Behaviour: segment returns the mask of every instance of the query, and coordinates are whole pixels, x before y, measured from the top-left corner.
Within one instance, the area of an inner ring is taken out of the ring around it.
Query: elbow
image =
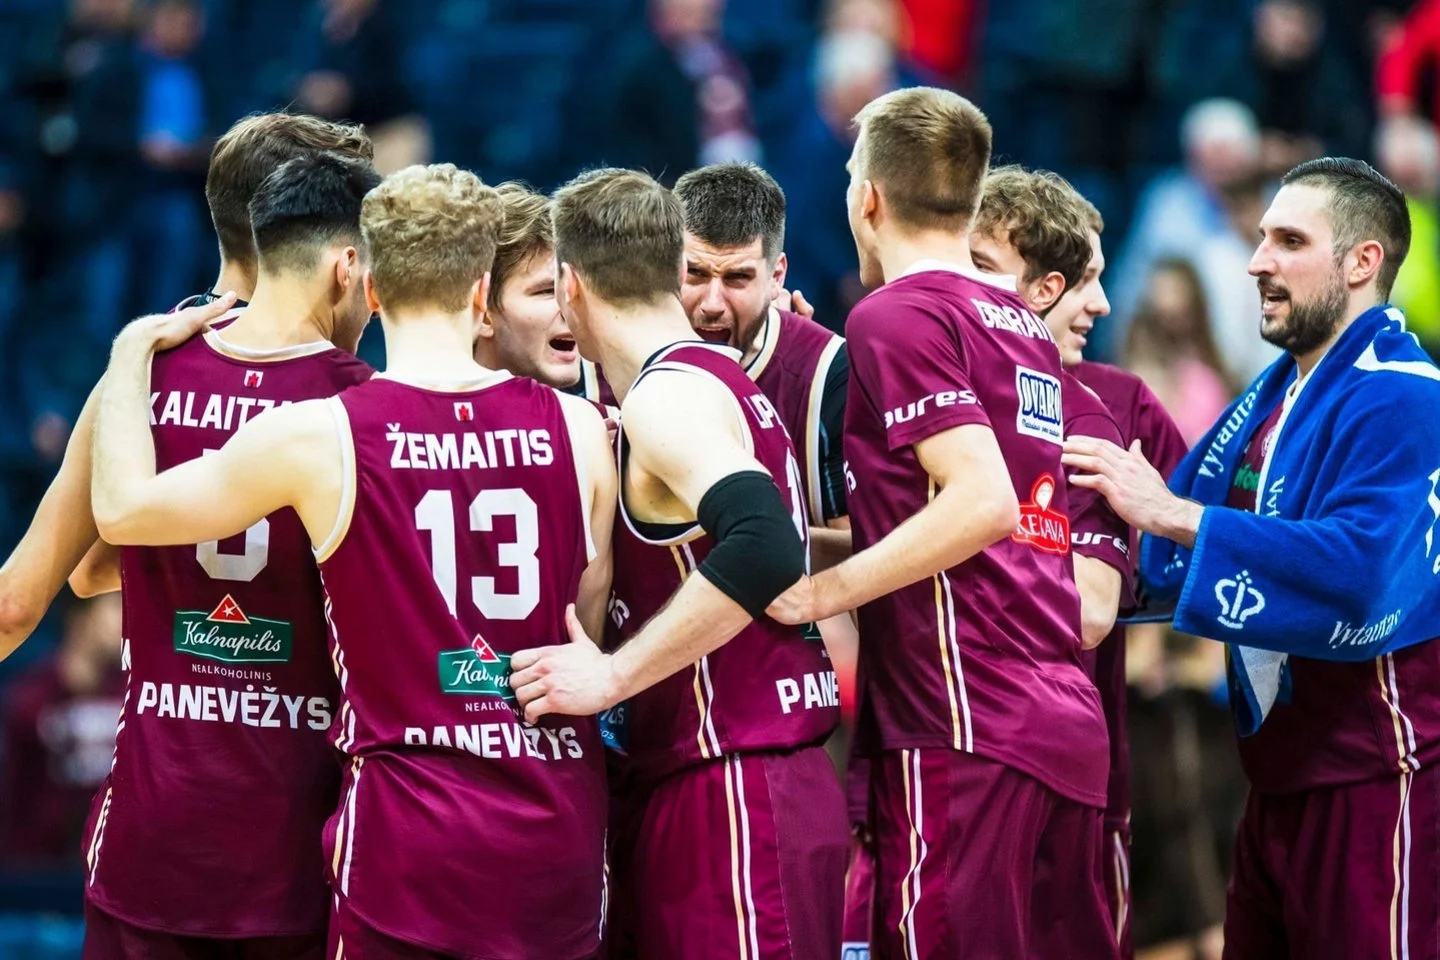
[[[1082,603],[1081,620],[1081,638],[1082,648],[1087,651],[1098,647],[1113,630],[1116,617],[1113,608],[1108,614],[1097,604]]]
[[[0,660],[4,659],[17,648],[37,627],[45,612],[44,607],[18,595],[10,589],[9,584],[0,585]]]
[[[1016,533],[1021,520],[1019,502],[1012,488],[1008,484],[996,491],[996,495],[986,499],[980,507],[980,519],[986,534],[985,538],[989,544],[997,543]]]

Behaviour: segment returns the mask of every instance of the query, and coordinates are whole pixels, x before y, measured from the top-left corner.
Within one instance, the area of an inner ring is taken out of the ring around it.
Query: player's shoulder
[[[1404,427],[1406,433],[1440,436],[1440,420],[1432,412],[1440,407],[1440,369],[1412,335],[1402,330],[1381,331],[1352,364],[1353,389],[1345,390],[1335,408],[1337,416],[1359,418],[1364,426],[1380,428],[1386,423]]]
[[[781,337],[780,348],[786,350],[789,344],[817,344],[824,347],[834,340],[844,340],[841,335],[814,320],[788,310],[777,310],[780,320]]]
[[[1117,421],[1109,406],[1100,395],[1070,370],[1063,370],[1061,374],[1061,397],[1067,435],[1097,436],[1117,442],[1121,435]]]

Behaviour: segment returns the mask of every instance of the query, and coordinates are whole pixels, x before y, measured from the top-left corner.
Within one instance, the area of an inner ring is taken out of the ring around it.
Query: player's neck
[[[877,252],[885,282],[892,282],[920,261],[931,260],[952,264],[974,272],[967,233],[935,230],[924,230],[892,234],[881,239]]]
[[[236,345],[261,349],[274,349],[331,340],[334,333],[334,318],[328,295],[328,280],[284,274],[264,274],[258,280],[248,306],[222,334],[225,340]]]
[[[214,293],[222,295],[233,290],[239,300],[249,301],[253,299],[257,281],[257,274],[255,266],[248,266],[226,259],[222,259],[219,275],[211,288]]]
[[[408,383],[449,382],[477,379],[490,371],[475,361],[473,354],[475,318],[469,311],[457,314],[422,310],[396,317],[382,313],[386,355],[385,376]]]
[[[621,402],[637,378],[645,362],[658,351],[677,342],[702,339],[695,333],[677,298],[669,298],[657,305],[621,311],[607,305],[603,308],[608,315],[602,324],[592,324],[599,334],[599,350],[606,379]]]

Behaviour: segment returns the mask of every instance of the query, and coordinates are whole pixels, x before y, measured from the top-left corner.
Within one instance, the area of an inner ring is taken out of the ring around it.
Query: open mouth
[[[695,328],[695,332],[703,339],[709,342],[727,344],[730,342],[730,336],[731,332],[729,327],[701,326]]]
[[[573,352],[576,348],[576,342],[573,337],[553,337],[549,342],[549,346],[558,353],[566,353]]]

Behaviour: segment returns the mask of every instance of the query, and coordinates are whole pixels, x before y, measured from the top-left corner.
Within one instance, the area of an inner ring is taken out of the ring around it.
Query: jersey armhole
[[[356,461],[353,438],[348,414],[339,396],[328,398],[327,403],[334,418],[341,452],[341,498],[334,525],[324,542],[313,550],[317,564],[325,562],[339,547],[350,527],[355,505],[357,481]]]
[[[822,470],[820,440],[821,420],[830,370],[841,347],[845,342],[843,338],[836,336],[827,345],[819,358],[810,388],[807,409],[805,447],[807,466],[806,486],[809,499],[810,520],[813,525],[825,526],[824,509],[821,487],[821,474]]]
[[[584,451],[578,450],[574,435],[570,434],[572,458],[579,487],[583,538],[585,544],[587,564],[595,559],[598,553],[592,526],[594,492],[590,489],[589,472]],[[565,427],[569,433],[568,420]]]

